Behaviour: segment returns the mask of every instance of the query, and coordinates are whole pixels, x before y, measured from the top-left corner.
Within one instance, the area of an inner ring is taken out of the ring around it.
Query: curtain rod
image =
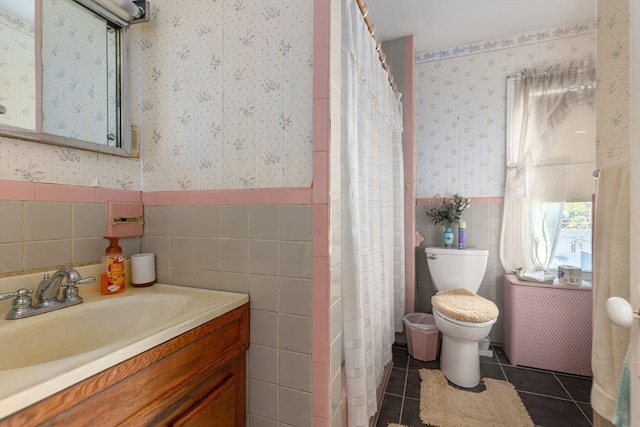
[[[376,46],[376,50],[378,54],[381,64],[383,68],[387,73],[389,83],[393,90],[397,92],[397,87],[392,73],[390,67],[386,61],[386,57],[382,50],[381,42],[380,41],[375,34],[375,27],[368,16],[368,9],[364,1],[365,0],[356,0],[365,22],[370,33],[375,42]]]

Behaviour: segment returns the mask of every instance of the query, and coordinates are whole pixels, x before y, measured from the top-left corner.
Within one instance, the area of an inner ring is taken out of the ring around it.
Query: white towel
[[[593,320],[592,365],[593,379],[591,395],[591,403],[594,410],[609,421],[613,421],[618,393],[621,374],[629,341],[629,330],[615,325],[609,321],[606,309],[606,302],[609,297],[618,296],[629,300],[630,280],[629,254],[630,210],[630,198],[629,159],[623,159],[604,165],[601,169],[597,185],[594,230],[593,299]]]

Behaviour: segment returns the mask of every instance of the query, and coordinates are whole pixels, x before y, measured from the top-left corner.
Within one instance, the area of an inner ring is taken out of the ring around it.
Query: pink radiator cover
[[[520,282],[513,276],[505,276],[503,299],[504,350],[512,365],[520,365],[568,373],[591,376],[592,316],[592,292],[581,287],[574,289],[565,287],[541,286]]]

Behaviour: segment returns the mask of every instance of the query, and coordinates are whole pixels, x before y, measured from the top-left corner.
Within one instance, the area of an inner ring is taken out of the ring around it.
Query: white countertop
[[[18,320],[5,320],[4,316],[10,310],[11,300],[0,301],[0,331],[5,328],[16,328],[37,333],[45,321],[50,328],[52,321],[58,328],[65,328],[65,313],[69,316],[91,316],[91,302],[105,306],[104,301],[126,298],[130,300],[135,297],[141,300],[163,297],[165,301],[175,295],[177,299],[190,301],[187,309],[145,331],[133,336],[126,336],[122,339],[100,348],[80,354],[44,363],[12,369],[0,370],[0,419],[18,411],[104,370],[205,323],[248,302],[248,295],[243,294],[158,284],[145,288],[128,287],[123,293],[107,296],[100,295],[98,283],[80,284],[79,293],[84,300],[82,304]],[[38,274],[19,276],[0,279],[0,292],[14,291],[22,287],[35,290],[43,274]],[[99,275],[100,265],[76,268],[83,277]],[[7,346],[11,346],[11,342],[3,342],[0,332],[0,352]]]

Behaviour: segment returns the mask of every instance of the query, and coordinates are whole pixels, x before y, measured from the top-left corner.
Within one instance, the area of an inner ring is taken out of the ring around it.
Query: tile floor
[[[481,376],[509,381],[515,386],[535,425],[539,427],[592,427],[592,411],[590,405],[591,378],[530,368],[511,366],[501,347],[493,346],[494,354],[492,358],[481,357]],[[405,344],[400,343],[393,346],[393,369],[379,414],[377,427],[386,427],[388,423],[399,423],[413,427],[423,427],[419,414],[419,400],[420,378],[418,372],[420,368],[439,369],[439,362],[422,362],[410,357]]]

